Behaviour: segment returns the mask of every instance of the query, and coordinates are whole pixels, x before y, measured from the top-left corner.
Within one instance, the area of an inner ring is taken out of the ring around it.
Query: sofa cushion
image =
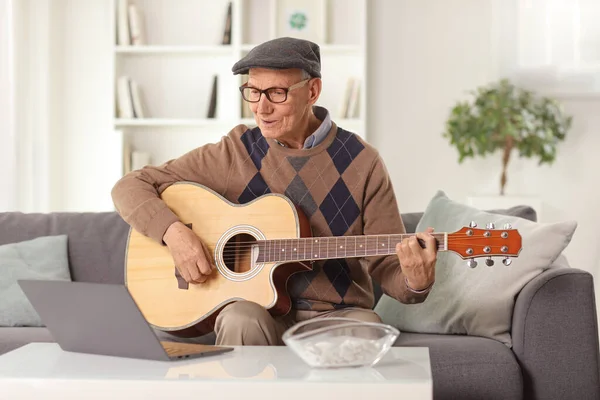
[[[419,222],[423,215],[423,213],[421,212],[416,212],[412,213],[402,213],[401,216],[404,225],[407,233],[414,233]]]
[[[494,267],[487,267],[483,259],[479,259],[479,267],[472,269],[467,267],[465,260],[452,252],[439,252],[436,267],[436,281],[427,299],[422,304],[404,304],[384,295],[375,308],[384,321],[404,331],[428,333],[466,334],[492,338],[511,346],[510,330],[515,297],[528,281],[552,266],[554,262],[569,243],[577,225],[575,221],[547,224],[535,223],[522,218],[489,213],[452,201],[441,191],[431,200],[416,230],[423,232],[429,225],[439,232],[455,232],[473,220],[477,222],[484,228],[487,222],[495,222],[498,230],[506,223],[511,223],[516,230],[512,234],[521,236],[521,248],[509,249],[518,254],[510,266],[504,266],[498,257]],[[449,237],[449,247],[455,246],[456,251],[465,249],[472,237]],[[499,245],[492,251],[499,252]]]
[[[18,284],[18,280],[24,279],[39,280],[62,280],[71,281],[67,256],[67,235],[62,235],[41,237],[34,239],[0,246],[0,326],[6,327],[17,326],[43,326],[42,321]]]
[[[69,239],[68,253],[72,279],[76,281],[82,281],[102,283],[124,283],[124,264],[125,250],[130,226],[115,212],[83,213],[30,213],[8,212],[0,214],[0,244],[13,243],[43,236],[66,234]]]
[[[452,399],[469,400],[522,399],[523,383],[520,367],[511,350],[500,342],[485,338],[456,335],[421,334],[411,333],[401,333],[394,346],[421,347],[428,347],[432,372],[434,398],[438,400],[448,400]]]
[[[30,343],[35,342],[53,342],[55,341],[48,329],[44,327],[4,327],[0,329],[0,355],[8,352]]]

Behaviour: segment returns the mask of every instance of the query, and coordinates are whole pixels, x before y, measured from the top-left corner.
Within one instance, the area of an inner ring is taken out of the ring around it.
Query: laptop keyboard
[[[176,356],[192,354],[198,353],[208,350],[207,346],[200,344],[194,344],[174,342],[161,342],[161,344],[169,356]]]

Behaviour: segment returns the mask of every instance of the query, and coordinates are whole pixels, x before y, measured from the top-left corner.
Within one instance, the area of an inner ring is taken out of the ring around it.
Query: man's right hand
[[[176,267],[183,278],[190,283],[205,283],[214,268],[215,268],[206,245],[201,241],[195,233],[181,222],[177,221],[169,226],[163,237],[163,241],[168,247],[174,260]]]

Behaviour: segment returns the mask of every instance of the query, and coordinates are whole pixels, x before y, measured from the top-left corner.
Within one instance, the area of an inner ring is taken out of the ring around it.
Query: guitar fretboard
[[[415,234],[398,234],[392,235],[345,236],[335,237],[323,237],[256,241],[259,255],[255,262],[280,262],[317,260],[343,258],[353,258],[395,254],[396,245]],[[437,241],[438,251],[447,250],[447,233],[434,233],[433,235]]]

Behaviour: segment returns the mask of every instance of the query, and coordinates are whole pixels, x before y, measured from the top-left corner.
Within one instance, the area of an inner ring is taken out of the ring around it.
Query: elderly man
[[[213,263],[206,248],[196,235],[181,222],[159,197],[161,192],[176,181],[189,181],[203,184],[234,203],[246,203],[266,193],[282,193],[301,208],[310,221],[313,236],[363,235],[405,233],[388,173],[378,152],[357,135],[337,127],[327,110],[315,105],[322,91],[320,48],[310,41],[280,37],[257,46],[233,66],[233,74],[249,74],[248,82],[240,88],[243,99],[249,103],[257,124],[253,130],[239,124],[216,144],[208,144],[157,167],[149,166],[124,176],[114,187],[112,194],[118,213],[136,230],[168,247],[183,278],[190,283],[202,285],[214,271]],[[384,292],[403,303],[419,303],[425,300],[433,284],[437,247],[430,230],[416,234],[427,244],[423,249],[414,237],[397,245],[397,255],[376,257],[315,261],[312,271],[297,273],[290,278],[287,287],[293,302],[292,311],[283,317],[274,317],[260,305],[247,301],[237,301],[226,306],[219,314],[215,323],[216,343],[222,345],[280,345],[283,332],[295,323],[313,318],[345,317],[374,322],[381,321],[372,309],[374,298],[371,278],[380,283]]]

